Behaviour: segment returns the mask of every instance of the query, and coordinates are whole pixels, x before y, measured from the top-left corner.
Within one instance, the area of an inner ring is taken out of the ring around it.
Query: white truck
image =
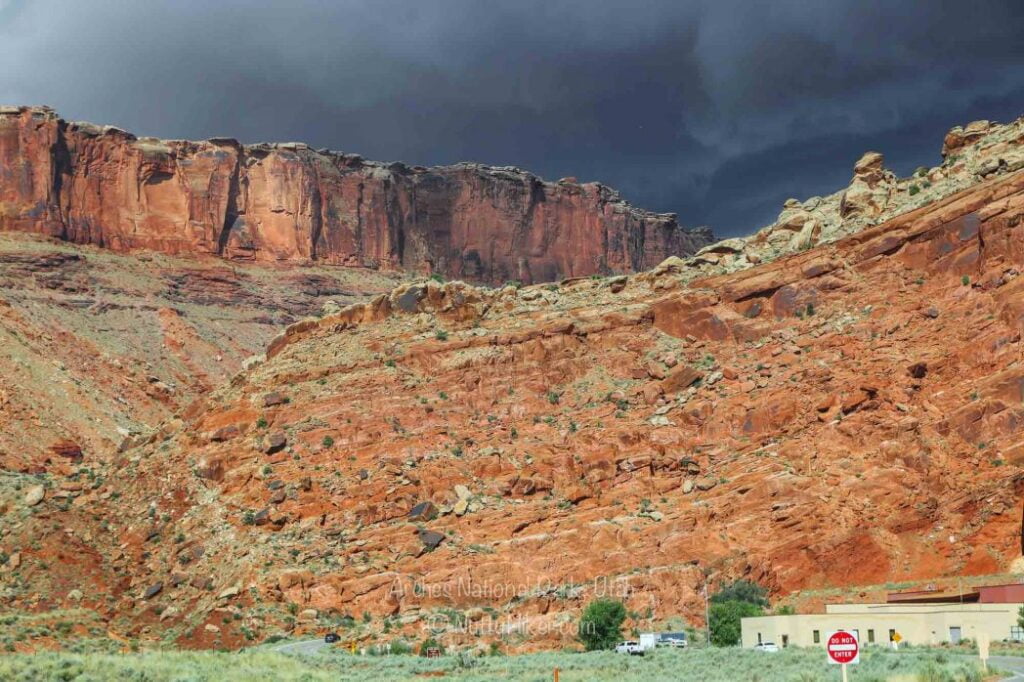
[[[623,653],[631,655],[635,655],[644,656],[644,649],[641,648],[641,644],[634,640],[628,640],[619,643],[615,648],[616,653]]]

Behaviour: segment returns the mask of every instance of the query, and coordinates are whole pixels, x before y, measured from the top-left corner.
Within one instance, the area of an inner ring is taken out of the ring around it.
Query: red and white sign
[[[828,638],[826,647],[829,663],[834,664],[854,664],[859,663],[859,644],[857,634],[854,632],[841,630],[830,633]]]

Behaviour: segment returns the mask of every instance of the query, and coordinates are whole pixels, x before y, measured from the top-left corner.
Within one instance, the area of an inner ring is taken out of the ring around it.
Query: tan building
[[[897,632],[904,644],[927,645],[949,642],[955,643],[963,639],[975,640],[982,633],[992,641],[1024,639],[1024,632],[1017,626],[1018,612],[1024,602],[1024,585],[1009,585],[977,588],[966,593],[944,594],[933,592],[897,593],[888,595],[888,604],[827,604],[825,613],[755,617],[742,619],[742,646],[750,648],[761,642],[773,642],[779,646],[824,647],[829,633],[840,629],[856,631],[862,646],[890,646],[891,639]]]

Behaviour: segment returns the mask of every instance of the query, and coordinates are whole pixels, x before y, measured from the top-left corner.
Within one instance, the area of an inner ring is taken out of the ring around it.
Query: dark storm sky
[[[521,166],[550,178],[571,175],[616,186],[636,206],[679,213],[683,225],[710,224],[720,236],[748,233],[773,220],[785,198],[828,193],[847,183],[856,157],[869,148],[881,151],[900,174],[938,162],[942,135],[950,127],[979,117],[1007,121],[1024,112],[1024,2],[825,0],[666,2],[651,0],[405,0],[241,2],[230,0],[0,0],[0,104],[49,104],[67,118],[114,124],[139,134],[193,138],[226,135],[248,142],[297,140],[367,156],[428,165],[468,160]]]

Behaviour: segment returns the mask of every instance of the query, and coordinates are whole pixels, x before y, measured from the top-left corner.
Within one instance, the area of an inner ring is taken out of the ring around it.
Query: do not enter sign
[[[826,646],[829,663],[836,664],[854,664],[859,663],[859,645],[857,635],[848,631],[841,630],[833,632],[829,635]]]

